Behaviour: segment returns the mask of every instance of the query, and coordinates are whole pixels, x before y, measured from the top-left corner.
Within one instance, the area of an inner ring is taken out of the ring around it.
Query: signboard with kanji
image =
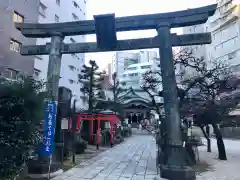
[[[40,150],[40,154],[43,156],[51,156],[54,150],[54,137],[56,120],[57,102],[55,101],[46,101],[45,104],[44,118],[43,133],[43,140],[42,145]]]

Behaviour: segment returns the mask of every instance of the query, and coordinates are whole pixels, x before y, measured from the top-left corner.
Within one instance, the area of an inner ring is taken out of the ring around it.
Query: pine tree
[[[114,103],[118,103],[120,96],[121,93],[125,91],[125,89],[121,87],[121,83],[117,80],[117,74],[115,73],[112,75],[113,83],[114,84],[110,85],[110,91],[112,92],[113,96],[113,101]],[[123,86],[125,85],[123,84],[122,84]]]
[[[112,93],[113,97],[112,101],[109,101],[109,105],[110,109],[112,109],[116,114],[117,112],[119,116],[122,121],[124,117],[122,116],[123,114],[123,106],[120,101],[121,97],[121,94],[125,91],[127,90],[123,88],[125,84],[121,84],[118,80],[117,78],[117,74],[115,72],[112,76],[113,82],[113,84],[111,84],[109,89]]]
[[[88,110],[90,113],[93,112],[94,108],[99,97],[100,98],[102,90],[102,83],[103,81],[102,74],[103,73],[99,72],[99,67],[94,60],[90,60],[89,62],[89,66],[85,65],[83,65],[83,67],[81,71],[81,74],[79,74],[78,80],[82,85],[80,91],[84,94],[88,101]]]

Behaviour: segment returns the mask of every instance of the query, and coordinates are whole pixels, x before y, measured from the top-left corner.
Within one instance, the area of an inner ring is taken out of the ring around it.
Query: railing
[[[232,5],[232,6],[228,8],[221,12],[220,11],[220,15],[215,21],[214,20],[211,24],[213,31],[218,29],[230,22],[235,20],[239,18],[240,16],[240,5]]]

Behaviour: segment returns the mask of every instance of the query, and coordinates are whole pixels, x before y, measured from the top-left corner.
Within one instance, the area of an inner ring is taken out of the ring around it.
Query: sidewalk
[[[154,139],[152,135],[139,135],[134,135],[122,143],[102,153],[86,162],[80,163],[80,164],[64,173],[60,176],[52,179],[53,180],[152,180],[156,177],[158,177],[156,167],[156,144]],[[228,160],[226,161],[221,161],[217,159],[217,151],[216,140],[212,138],[212,153],[207,153],[207,147],[203,146],[199,148],[200,160],[208,169],[203,169],[203,172],[197,172],[197,180],[240,180],[240,141],[232,140],[224,140],[226,148]]]
[[[106,151],[86,162],[82,163],[68,171],[57,177],[51,180],[82,180],[86,179],[91,180],[153,180],[157,176],[156,163],[155,165],[156,148],[155,150],[156,145],[154,140],[152,136],[140,135],[135,135],[124,142]]]

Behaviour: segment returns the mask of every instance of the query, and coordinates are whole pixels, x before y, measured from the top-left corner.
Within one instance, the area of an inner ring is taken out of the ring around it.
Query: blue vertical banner
[[[42,142],[39,154],[40,156],[44,156],[48,157],[51,156],[54,150],[54,139],[56,120],[57,106],[57,102],[55,101],[45,101],[44,114],[43,134],[43,142]]]

